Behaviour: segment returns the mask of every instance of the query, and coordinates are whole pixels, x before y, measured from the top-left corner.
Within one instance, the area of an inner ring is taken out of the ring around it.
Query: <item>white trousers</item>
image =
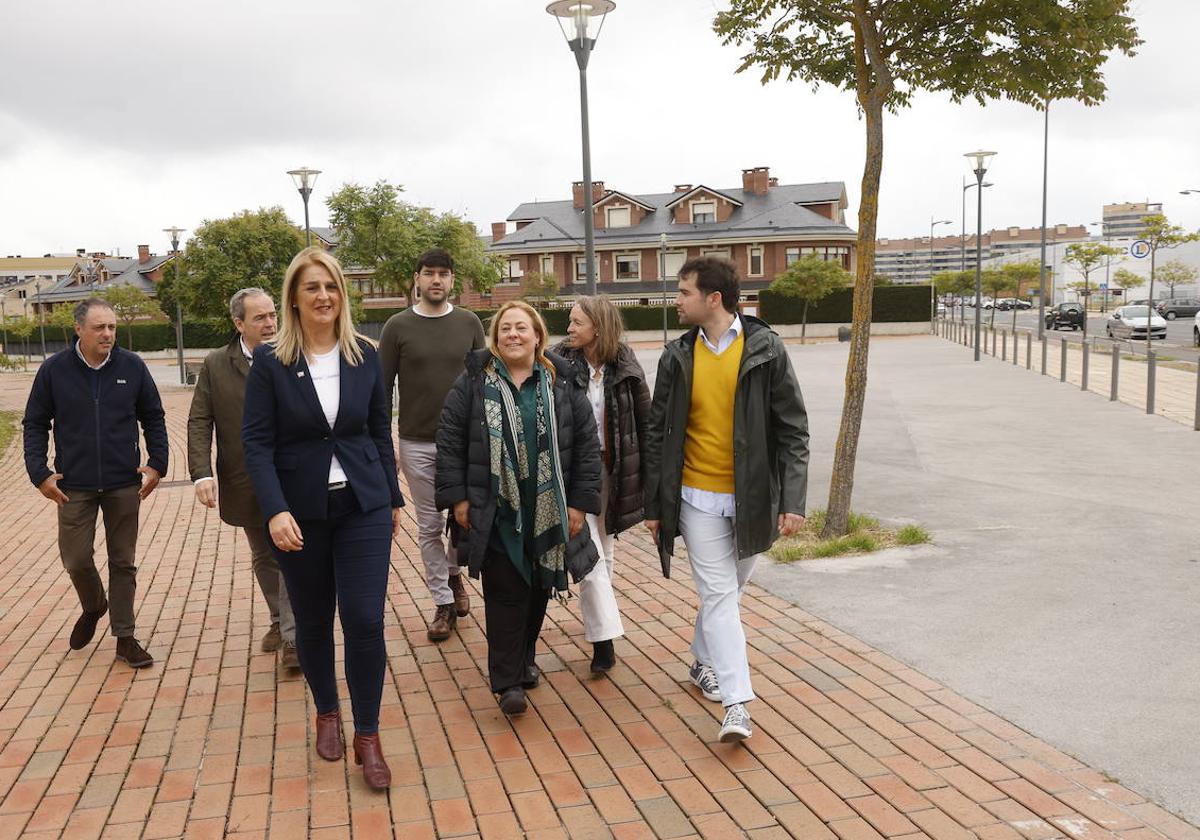
[[[586,514],[586,520],[594,543],[600,556],[592,571],[579,583],[579,598],[586,640],[593,643],[612,639],[623,635],[623,626],[612,585],[615,537],[605,532],[604,527],[608,494],[608,480],[602,469],[601,490],[601,511],[600,515]]]
[[[738,560],[733,519],[706,513],[683,501],[680,516],[680,531],[686,546],[699,601],[691,650],[697,661],[712,667],[716,673],[724,706],[754,700],[750,679],[745,636],[740,617],[739,601],[742,590],[750,578],[758,555]]]
[[[445,544],[443,540],[445,517],[435,506],[436,443],[432,442],[399,439],[399,460],[409,488],[408,503],[412,504],[418,528],[418,543],[425,571],[425,579],[435,605],[445,605],[454,603],[454,596],[449,584],[449,575],[459,575],[455,549]]]

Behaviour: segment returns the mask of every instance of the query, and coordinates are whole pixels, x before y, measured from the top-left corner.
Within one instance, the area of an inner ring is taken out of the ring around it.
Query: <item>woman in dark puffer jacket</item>
[[[601,559],[580,584],[580,606],[587,640],[593,644],[592,673],[605,673],[615,665],[614,639],[624,633],[612,586],[615,535],[643,521],[642,445],[651,400],[644,373],[631,348],[622,341],[622,323],[619,312],[606,295],[579,298],[570,313],[567,340],[554,347],[554,352],[573,362],[592,407],[597,426],[602,459],[601,512],[587,520]]]

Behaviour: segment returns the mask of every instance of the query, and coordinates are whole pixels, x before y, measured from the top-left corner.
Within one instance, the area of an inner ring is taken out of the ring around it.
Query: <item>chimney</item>
[[[692,184],[675,184],[674,187],[674,193],[686,193],[692,190],[693,186]]]
[[[768,187],[774,187],[778,186],[778,177],[769,177],[768,182]]]
[[[491,224],[492,242],[496,242],[502,239],[506,235],[507,229],[507,222],[494,222]]]
[[[577,181],[572,183],[573,199],[573,205],[575,210],[582,210],[585,206],[582,181]],[[605,194],[604,181],[592,181],[592,204],[597,203]]]
[[[138,262],[140,263],[147,262],[150,258],[150,254],[149,245],[138,245]]]
[[[769,166],[742,169],[743,183],[743,190],[747,193],[761,196],[767,194],[772,180],[769,174]]]

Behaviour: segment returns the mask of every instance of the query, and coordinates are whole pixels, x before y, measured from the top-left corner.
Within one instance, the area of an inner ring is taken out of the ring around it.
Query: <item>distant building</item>
[[[965,236],[951,236],[935,237],[931,245],[929,236],[900,239],[881,238],[877,240],[875,272],[899,284],[928,283],[932,275],[943,271],[973,268],[976,256],[976,236],[972,233]],[[1040,246],[1041,227],[1025,228],[1013,226],[990,230],[982,235],[982,260],[991,260]],[[1086,226],[1057,224],[1046,229],[1047,245],[1085,241],[1089,238]]]
[[[1110,239],[1137,238],[1144,226],[1143,219],[1146,215],[1162,214],[1162,203],[1139,202],[1103,205],[1102,224],[1103,236]]]
[[[157,297],[158,284],[164,279],[164,267],[174,259],[172,255],[157,255],[150,253],[149,245],[138,245],[138,257],[112,257],[102,254],[91,255],[77,259],[68,274],[53,284],[45,286],[31,298],[34,313],[42,307],[49,311],[60,305],[77,303],[89,297],[102,294],[108,288],[121,285],[131,285],[139,288],[151,297]]]

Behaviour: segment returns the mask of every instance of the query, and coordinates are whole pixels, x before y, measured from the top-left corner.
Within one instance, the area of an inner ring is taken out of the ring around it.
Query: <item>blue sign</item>
[[[1103,283],[1099,284],[1099,289],[1102,293],[1108,290],[1108,284],[1106,283]]]
[[[1134,241],[1129,248],[1129,253],[1134,257],[1140,259],[1147,257],[1151,251],[1150,245],[1147,241],[1138,239]]]

